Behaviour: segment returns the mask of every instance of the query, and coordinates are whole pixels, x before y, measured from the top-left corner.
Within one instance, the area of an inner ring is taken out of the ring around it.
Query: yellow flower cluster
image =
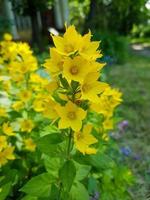
[[[49,82],[41,78],[42,77],[35,72],[38,70],[38,65],[37,60],[34,56],[28,44],[20,42],[17,43],[12,40],[12,36],[9,34],[4,34],[4,40],[0,42],[0,94],[6,98],[1,100],[0,113],[0,166],[5,164],[9,160],[15,159],[14,150],[16,150],[18,139],[21,136],[22,147],[30,151],[34,151],[36,146],[33,141],[29,134],[22,134],[25,133],[30,133],[35,126],[33,120],[26,116],[26,117],[23,116],[23,112],[30,112],[32,108],[32,102],[34,98],[34,94],[41,89]],[[12,112],[17,112],[19,115],[19,117],[14,117]],[[20,135],[18,138],[18,133]]]
[[[90,145],[92,145],[99,141],[92,135],[92,130],[93,128],[91,124],[87,123],[85,119],[88,113],[94,111],[98,113],[103,115],[103,127],[104,131],[113,128],[113,111],[116,106],[121,102],[121,93],[117,90],[112,88],[106,83],[99,81],[101,71],[105,64],[105,63],[96,62],[98,57],[99,59],[102,55],[98,49],[99,45],[99,42],[91,41],[91,31],[83,36],[82,36],[77,32],[74,26],[69,26],[63,36],[52,36],[55,47],[50,49],[50,58],[46,60],[44,65],[52,80],[50,84],[57,85],[53,90],[51,100],[49,104],[52,108],[53,118],[55,121],[59,117],[58,128],[63,129],[71,128],[74,140],[75,145],[78,150],[84,154],[91,154],[96,153],[96,149]],[[45,105],[39,102],[39,107],[45,109]]]
[[[98,49],[99,47],[99,42],[90,40],[92,36],[90,31],[86,34],[82,36],[77,32],[74,26],[68,26],[63,36],[52,36],[55,46],[56,47],[50,49],[50,57],[44,62],[44,67],[49,75],[49,78],[43,78],[39,73],[39,69],[37,60],[33,54],[28,44],[20,42],[14,42],[9,34],[4,34],[4,40],[0,42],[0,92],[7,97],[10,103],[6,106],[2,105],[0,107],[0,165],[4,165],[9,160],[15,159],[14,152],[17,153],[18,149],[17,143],[19,143],[19,150],[25,149],[33,152],[36,148],[36,145],[33,140],[34,136],[32,133],[39,128],[37,123],[33,116],[38,115],[45,121],[45,118],[60,129],[64,129],[66,133],[74,143],[75,148],[83,154],[95,154],[97,151],[96,146],[99,138],[93,134],[95,126],[88,121],[88,117],[90,113],[96,113],[102,116],[102,122],[99,126],[104,134],[108,130],[113,128],[113,112],[115,108],[121,101],[121,93],[117,90],[112,88],[106,83],[100,81],[100,77],[101,71],[105,64],[105,63],[96,62],[102,55]]]

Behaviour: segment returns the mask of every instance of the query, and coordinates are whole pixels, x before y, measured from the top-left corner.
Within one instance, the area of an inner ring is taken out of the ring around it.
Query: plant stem
[[[68,141],[67,154],[67,159],[71,158],[70,157],[71,144],[72,138],[72,130],[70,128],[70,132],[68,138],[69,136]]]

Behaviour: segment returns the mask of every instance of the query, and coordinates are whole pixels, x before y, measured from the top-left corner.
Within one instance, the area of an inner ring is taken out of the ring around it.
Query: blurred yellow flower
[[[14,136],[15,134],[13,131],[13,127],[12,129],[11,124],[10,126],[8,122],[4,123],[3,123],[2,127],[3,133],[9,136]]]
[[[6,109],[1,107],[0,108],[0,117],[6,117],[7,115]]]
[[[113,123],[113,119],[111,118],[106,118],[103,123],[103,126],[104,130],[112,130],[114,128]]]
[[[35,151],[36,145],[31,138],[26,139],[24,140],[25,148],[30,151]]]
[[[17,101],[12,104],[12,108],[16,111],[18,111],[24,108],[24,102],[21,101]]]
[[[34,124],[32,120],[28,119],[23,119],[20,124],[21,128],[21,131],[24,132],[29,132],[27,133],[31,132],[34,127]]]
[[[29,90],[22,90],[18,95],[21,101],[26,102],[30,100],[32,96],[32,92]]]
[[[44,65],[44,66],[46,69],[49,74],[50,72],[50,75],[55,76],[59,74],[61,72],[62,72],[63,69],[64,57],[57,52],[55,48],[51,48],[50,53],[51,58],[46,60],[45,64]]]
[[[9,41],[13,40],[12,39],[12,35],[8,33],[5,33],[3,37],[4,37],[4,40]]]
[[[6,136],[1,135],[0,138],[0,151],[4,148],[8,147],[7,146],[7,140]]]
[[[15,158],[15,157],[13,153],[13,152],[15,148],[16,147],[9,146],[3,150],[3,155],[4,155],[6,159],[10,160],[14,160]]]

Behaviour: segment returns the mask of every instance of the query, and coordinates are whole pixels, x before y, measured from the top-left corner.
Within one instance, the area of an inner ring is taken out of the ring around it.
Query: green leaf
[[[67,89],[68,87],[69,89],[69,85],[66,79],[61,76],[63,75],[59,75],[60,81],[63,87]]]
[[[73,161],[69,160],[65,162],[63,166],[60,170],[60,178],[64,187],[67,191],[70,191],[72,185],[74,181],[74,179],[76,175],[76,169],[74,164]]]
[[[83,165],[81,165],[77,163],[75,163],[76,167],[76,171],[77,171],[76,175],[75,180],[80,181],[87,177],[89,172],[90,172],[91,168],[91,166]]]
[[[38,147],[40,151],[44,153],[52,156],[57,155],[58,157],[58,154],[62,149],[63,144],[62,143],[63,139],[61,135],[57,133],[53,133],[53,134],[46,135],[40,138],[37,142],[37,147]]]
[[[61,165],[60,162],[60,158],[54,157],[50,157],[45,155],[44,158],[44,162],[47,172],[55,177],[58,177],[59,175],[59,170]]]
[[[76,182],[72,187],[70,193],[70,200],[89,200],[89,195],[87,190],[83,184],[79,182]]]
[[[49,145],[52,144],[57,144],[62,142],[63,140],[62,136],[60,135],[62,134],[54,133],[53,134],[49,134],[42,137],[38,140],[38,144],[39,144],[43,143],[41,144],[45,143],[43,144],[48,143]]]
[[[20,189],[21,191],[26,193],[32,196],[41,197],[48,197],[50,193],[51,188],[51,184],[55,181],[53,177],[47,173],[44,173],[39,175],[35,177],[34,177],[30,180]]]
[[[92,194],[96,191],[98,191],[97,182],[95,178],[94,177],[90,177],[88,180],[88,190],[90,194]]]
[[[52,184],[50,196],[50,199],[54,200],[58,199],[59,193],[59,188],[55,186],[57,185]]]
[[[38,198],[33,196],[27,195],[20,200],[38,200]]]
[[[0,188],[0,200],[5,200],[9,193],[11,188],[12,183],[10,182],[4,185]]]
[[[54,133],[59,133],[60,131],[56,126],[52,125],[47,125],[49,126],[45,126],[43,130],[42,128],[42,132],[41,130],[40,135],[42,137],[46,135],[48,135]]]

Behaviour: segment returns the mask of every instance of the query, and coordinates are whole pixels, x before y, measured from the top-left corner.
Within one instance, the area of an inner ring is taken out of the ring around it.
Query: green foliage
[[[11,23],[6,17],[2,16],[0,16],[0,25],[1,23],[0,28],[0,40],[2,40],[2,38],[4,34],[4,33],[9,32],[10,32],[10,29]]]
[[[73,24],[74,24],[82,30],[83,30],[84,22],[89,11],[90,0],[73,0],[75,1],[70,0],[68,1],[69,5],[69,19],[72,25]]]
[[[148,169],[150,162],[148,158],[149,153],[150,137],[149,133],[150,127],[149,119],[150,117],[149,106],[150,108],[150,95],[149,91],[150,85],[150,60],[148,52],[147,57],[143,56],[139,53],[136,55],[131,54],[128,61],[125,65],[116,65],[110,68],[109,72],[107,76],[111,83],[114,83],[114,86],[119,85],[120,89],[124,92],[124,102],[122,106],[119,110],[119,115],[123,116],[129,122],[129,126],[122,138],[118,142],[119,146],[129,146],[132,151],[132,155],[125,159],[125,163],[130,166],[136,177],[136,183],[133,188],[132,193],[133,199],[140,200],[148,199],[149,190],[150,182],[150,177]],[[138,156],[135,159],[131,156]],[[144,52],[142,50],[138,52]]]
[[[67,161],[66,161],[60,170],[59,175],[60,173],[60,179],[62,182],[62,186],[63,184],[64,190],[65,190],[69,192],[71,188],[74,181],[74,180],[76,173],[76,169],[74,164],[73,161],[69,160]]]
[[[96,1],[91,1],[89,15],[88,19],[87,17],[86,27],[90,27],[92,30],[99,29],[106,32],[115,32],[120,34],[125,35],[129,34],[133,26],[133,24],[145,23],[148,17],[148,10],[145,6],[145,5],[147,1],[145,0],[135,0],[137,1],[129,0],[126,1],[122,0],[94,0]]]
[[[149,24],[141,24],[137,26],[135,25],[134,25],[132,30],[131,35],[133,38],[140,38],[138,37],[143,38],[149,38],[150,36],[150,28]]]
[[[101,40],[102,41],[101,44],[102,51],[104,55],[105,56],[109,56],[112,60],[113,62],[122,63],[126,62],[128,58],[129,54],[129,42],[128,38],[123,36],[119,36],[119,35],[115,33],[111,33],[105,32],[96,31],[93,37],[93,38],[97,40]],[[108,61],[109,64],[109,60],[105,60]],[[111,63],[111,60],[110,61]]]
[[[54,181],[54,178],[47,173],[44,173],[39,175],[35,177],[34,177],[26,183],[23,187],[22,189],[21,187],[21,191],[24,192],[29,195],[37,197],[48,197],[50,195],[50,191],[51,183],[55,182]]]

